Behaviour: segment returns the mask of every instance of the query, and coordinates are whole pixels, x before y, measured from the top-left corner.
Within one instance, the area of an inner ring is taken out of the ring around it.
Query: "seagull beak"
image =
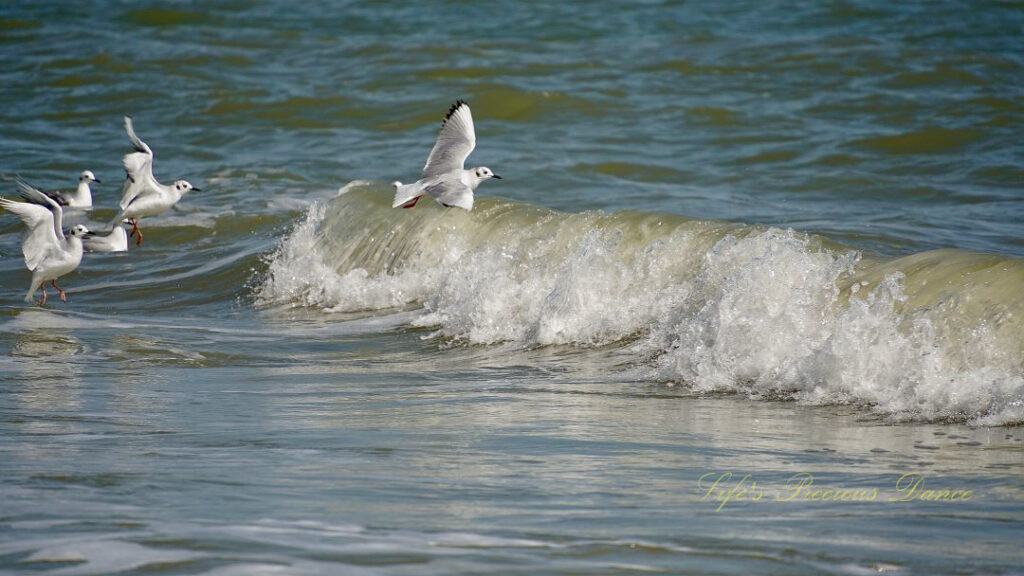
[[[97,178],[93,178],[93,182],[98,183],[102,183],[102,181]]]
[[[496,179],[503,179],[502,177],[496,174],[493,174],[492,177]]]
[[[88,231],[84,233],[84,236],[87,237],[95,236],[96,234],[96,233],[92,231]]]
[[[202,191],[201,189],[197,187],[193,187],[192,190],[192,191],[196,192],[200,192]]]

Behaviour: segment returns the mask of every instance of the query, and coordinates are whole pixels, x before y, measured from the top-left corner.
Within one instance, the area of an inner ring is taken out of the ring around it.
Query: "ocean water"
[[[200,188],[166,215],[141,221],[146,243],[123,254],[89,254],[62,282],[70,301],[28,306],[18,218],[0,213],[0,572],[53,574],[1019,574],[1024,500],[1024,103],[1024,8],[1013,2],[927,3],[596,2],[564,5],[528,2],[410,4],[99,2],[4,4],[0,11],[0,196],[15,197],[17,176],[44,188],[72,187],[83,168],[96,172],[95,209],[67,217],[97,227],[111,219],[120,195],[125,113],[154,152],[158,180],[185,178]],[[504,178],[482,184],[472,213],[423,202],[413,210],[390,209],[391,180],[415,180],[449,105],[459,97],[471,103],[479,143],[469,163],[489,166]]]

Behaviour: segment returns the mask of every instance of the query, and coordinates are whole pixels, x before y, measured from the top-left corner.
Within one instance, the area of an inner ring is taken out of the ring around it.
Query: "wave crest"
[[[1024,266],[1019,260],[952,250],[927,252],[898,259],[871,258],[818,237],[787,230],[691,220],[677,216],[626,212],[566,214],[491,198],[478,199],[476,211],[445,210],[430,203],[415,210],[391,210],[387,188],[376,183],[353,182],[328,204],[315,205],[274,254],[257,298],[263,305],[284,304],[358,313],[413,307],[423,308],[412,325],[434,329],[434,335],[469,344],[615,346],[635,359],[630,372],[645,379],[684,384],[700,391],[742,392],[753,397],[790,398],[812,403],[856,403],[898,418],[1005,424],[1024,422],[1023,299],[1018,288],[1024,280]]]

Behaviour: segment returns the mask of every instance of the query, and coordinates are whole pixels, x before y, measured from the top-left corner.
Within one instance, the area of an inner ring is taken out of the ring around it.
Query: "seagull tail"
[[[416,185],[416,183],[404,185],[400,181],[396,181],[392,183],[395,188],[395,194],[392,207],[395,208],[401,206],[410,208],[414,206],[420,197],[424,193],[421,187]]]
[[[26,303],[34,303],[34,295],[36,291],[39,287],[39,282],[36,281],[36,277],[37,276],[33,275],[32,282],[24,299]]]

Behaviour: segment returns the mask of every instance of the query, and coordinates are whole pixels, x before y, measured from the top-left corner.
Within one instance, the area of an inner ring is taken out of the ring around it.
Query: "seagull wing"
[[[66,194],[60,191],[41,191],[47,196],[62,206],[69,206],[70,202]]]
[[[125,155],[123,161],[126,174],[126,178],[123,188],[120,206],[123,210],[137,196],[148,187],[156,184],[152,171],[153,153],[147,144],[137,137],[134,131],[132,117],[125,116],[124,120],[126,131],[135,151]]]
[[[458,100],[450,109],[442,125],[440,133],[423,169],[422,177],[425,178],[463,169],[465,160],[475,148],[476,140],[472,116],[469,106],[463,100]]]
[[[462,208],[468,211],[472,210],[474,199],[473,190],[467,185],[459,181],[453,182],[443,182],[426,187],[427,193],[441,204],[447,207],[457,207]]]
[[[48,209],[36,204],[27,202],[17,202],[4,198],[0,198],[0,206],[9,211],[19,216],[28,228],[28,233],[23,242],[22,248],[26,266],[30,271],[34,271],[52,250],[59,247],[57,238],[54,234],[53,213]]]
[[[24,199],[45,209],[52,213],[51,218],[53,226],[54,237],[61,243],[66,241],[62,226],[63,211],[60,205],[42,191],[30,185],[23,180],[18,180],[19,191]]]

